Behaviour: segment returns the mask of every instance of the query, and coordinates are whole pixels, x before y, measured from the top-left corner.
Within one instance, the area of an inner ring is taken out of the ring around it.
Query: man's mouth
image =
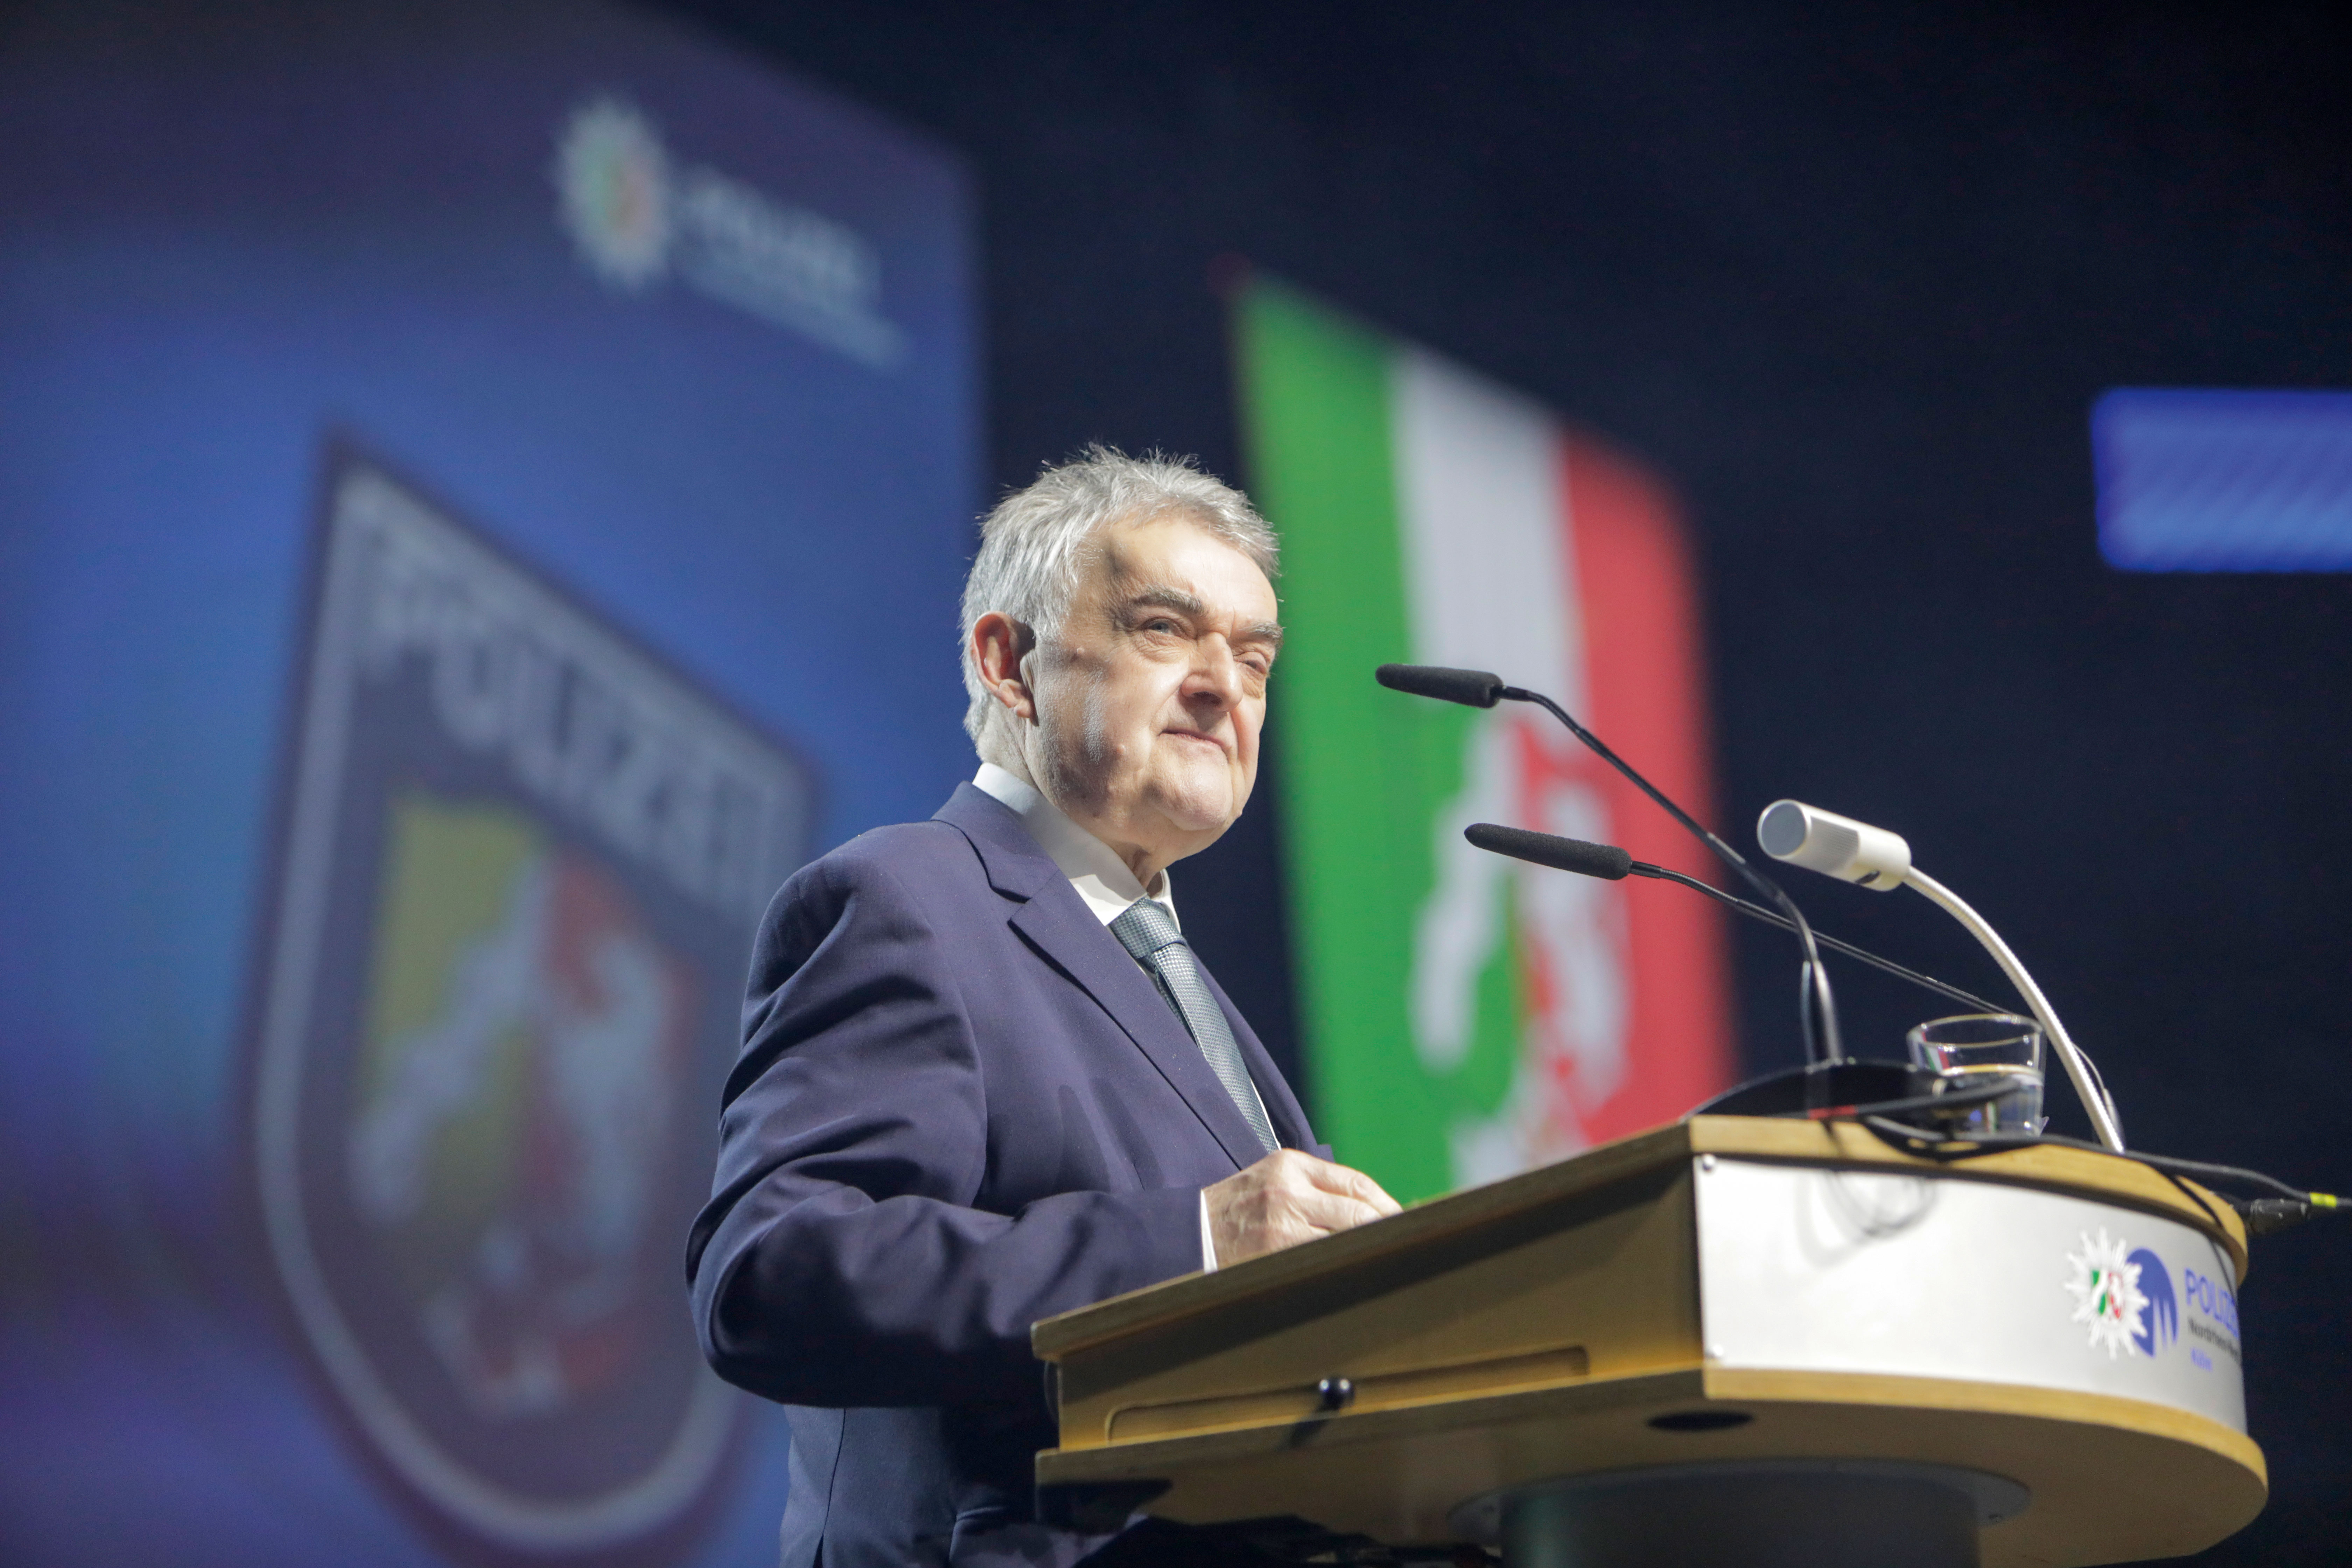
[[[1214,736],[1194,730],[1171,728],[1162,731],[1164,736],[1194,742],[1212,747],[1223,754],[1227,749],[1224,742]]]

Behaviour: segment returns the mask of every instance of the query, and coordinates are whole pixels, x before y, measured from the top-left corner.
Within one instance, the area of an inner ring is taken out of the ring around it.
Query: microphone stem
[[[1755,869],[1734,848],[1692,817],[1550,698],[1526,689],[1507,685],[1499,694],[1502,698],[1536,703],[1546,709],[1599,757],[1621,773],[1732,868],[1748,885],[1778,907],[1798,936],[1805,958],[1800,1002],[1801,1026],[1810,1060],[1843,1060],[1842,1038],[1828,973],[1822,962],[1814,934],[1802,913],[1784,889]]]
[[[2074,1043],[2038,985],[1998,933],[1962,900],[1914,866],[1904,880],[1961,923],[1996,960],[2051,1039],[2104,1147],[2121,1153],[2125,1146],[2116,1112],[2088,1059]]]
[[[1946,997],[1986,1012],[1996,1013],[2004,1010],[2000,1005],[1829,935],[1815,932],[1819,944]],[[1795,928],[1785,916],[1717,888],[1706,882],[1666,868],[1635,861],[1631,870],[1634,875],[1673,881],[1699,892],[1754,920],[1790,931]]]

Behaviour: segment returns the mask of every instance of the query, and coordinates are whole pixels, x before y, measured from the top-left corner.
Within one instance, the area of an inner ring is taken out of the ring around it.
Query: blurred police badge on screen
[[[376,1474],[437,1542],[472,1560],[647,1562],[670,1558],[712,1511],[740,1435],[743,1406],[702,1364],[680,1291],[683,1236],[708,1184],[719,1087],[732,1059],[748,945],[766,900],[807,854],[815,789],[809,767],[695,683],[347,440],[330,442],[252,994],[247,1079],[251,1195],[285,1321],[326,1400]]]

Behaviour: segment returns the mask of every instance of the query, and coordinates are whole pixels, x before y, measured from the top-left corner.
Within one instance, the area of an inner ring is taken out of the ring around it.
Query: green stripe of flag
[[[1286,646],[1275,683],[1270,742],[1276,748],[1294,943],[1317,1122],[1340,1159],[1368,1171],[1403,1201],[1446,1192],[1454,1183],[1448,1131],[1457,1115],[1490,1112],[1503,1099],[1517,1056],[1519,1005],[1507,900],[1502,940],[1480,976],[1473,1048],[1461,1066],[1439,1078],[1423,1065],[1413,1041],[1410,994],[1415,955],[1415,919],[1433,886],[1433,834],[1436,808],[1461,790],[1474,711],[1402,697],[1376,686],[1379,663],[1412,660],[1391,435],[1393,353],[1390,341],[1276,284],[1256,279],[1235,300],[1235,327],[1255,498],[1283,537]]]

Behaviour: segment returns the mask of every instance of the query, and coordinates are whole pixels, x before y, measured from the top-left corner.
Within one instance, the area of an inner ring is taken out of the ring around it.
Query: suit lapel
[[[1094,1000],[1168,1081],[1239,1169],[1262,1158],[1258,1141],[1184,1026],[1147,974],[1097,918],[1009,807],[966,783],[936,816],[964,832],[979,854],[992,887],[1018,902],[1008,921],[1029,943]]]

